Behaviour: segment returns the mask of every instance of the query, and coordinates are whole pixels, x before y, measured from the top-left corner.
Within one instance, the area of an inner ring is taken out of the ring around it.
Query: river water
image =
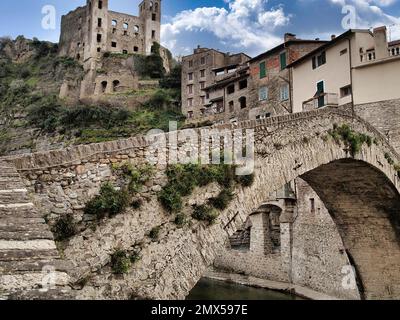
[[[232,283],[205,278],[202,278],[192,290],[186,300],[301,300],[301,298],[291,294],[270,290],[260,288],[256,288]]]

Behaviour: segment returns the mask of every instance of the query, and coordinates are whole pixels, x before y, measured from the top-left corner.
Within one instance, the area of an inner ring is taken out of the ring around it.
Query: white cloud
[[[193,32],[202,31],[211,33],[221,41],[229,43],[241,51],[246,51],[252,53],[258,52],[269,48],[280,43],[282,37],[274,34],[275,29],[288,24],[290,20],[290,15],[286,15],[282,6],[273,7],[267,8],[267,0],[225,0],[228,5],[228,9],[215,7],[203,7],[192,10],[186,10],[179,13],[168,23],[162,25],[161,30],[162,43],[167,46],[172,44],[172,50],[176,51],[176,39],[185,32]]]
[[[386,7],[390,6],[399,1],[397,0],[328,0],[332,3],[337,4],[341,6],[348,5],[354,6],[356,13],[356,19],[357,17],[356,26],[358,28],[371,28],[385,25],[389,27],[391,34],[393,39],[400,39],[400,17],[397,17],[390,14],[386,13]]]

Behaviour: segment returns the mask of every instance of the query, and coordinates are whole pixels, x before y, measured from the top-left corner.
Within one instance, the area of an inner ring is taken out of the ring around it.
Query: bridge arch
[[[209,227],[195,222],[192,230],[179,229],[172,231],[158,249],[168,247],[167,253],[159,249],[157,256],[150,255],[153,249],[146,251],[149,255],[137,264],[138,272],[134,271],[120,280],[115,279],[107,285],[111,290],[99,293],[103,298],[128,297],[127,291],[141,297],[159,299],[184,298],[200,278],[229,239],[246,220],[248,216],[263,204],[269,193],[275,191],[299,176],[311,185],[326,205],[337,225],[346,247],[356,266],[365,298],[400,298],[400,276],[396,274],[400,263],[399,230],[398,218],[400,214],[400,179],[392,163],[387,160],[389,154],[395,163],[400,163],[400,158],[381,135],[367,123],[349,113],[344,113],[333,110],[325,109],[305,113],[221,126],[220,129],[254,129],[255,147],[255,183],[250,187],[237,189],[235,197],[227,209],[222,212],[216,224]],[[89,270],[95,271],[107,264],[107,260],[98,258],[105,255],[106,250],[96,238],[89,233],[86,240],[78,237],[72,241],[72,245],[65,255],[74,262],[76,278],[84,277]],[[335,124],[349,124],[354,131],[369,135],[377,143],[365,144],[353,157],[342,142],[337,142],[328,134]],[[102,153],[119,154],[110,148],[117,145],[122,151],[130,148],[131,140],[80,147],[66,151],[54,152],[54,157],[64,166],[68,165],[65,159],[75,162],[80,160],[87,149],[96,157]],[[19,170],[27,170],[33,166],[44,167],[52,156],[37,154],[14,160]],[[91,257],[91,266],[87,265],[87,258],[82,255],[92,249],[96,248],[96,256]],[[285,212],[283,222],[289,226],[292,218],[290,212]],[[100,226],[97,232],[101,233],[108,226]],[[139,147],[147,148],[144,140]],[[115,246],[121,240],[115,237]],[[155,273],[154,265],[159,265]]]

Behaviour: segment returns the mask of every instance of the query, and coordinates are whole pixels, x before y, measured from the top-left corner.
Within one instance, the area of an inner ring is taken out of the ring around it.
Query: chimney
[[[296,35],[291,33],[285,33],[284,37],[284,41],[287,42],[293,40],[297,39],[296,38]]]
[[[376,59],[382,59],[386,57],[388,57],[388,48],[387,35],[387,31],[386,26],[381,26],[383,27],[378,27],[374,29],[373,30],[374,43],[375,47],[375,51]]]
[[[335,40],[336,39],[336,35],[332,34],[334,35],[331,35],[331,40]]]
[[[320,38],[315,38],[315,41],[320,41]]]

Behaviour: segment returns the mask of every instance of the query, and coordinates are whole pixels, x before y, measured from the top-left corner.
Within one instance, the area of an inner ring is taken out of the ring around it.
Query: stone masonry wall
[[[237,126],[231,125],[217,126],[221,129],[255,128],[256,152],[256,180],[252,187],[235,190],[235,198],[226,210],[221,214],[217,224],[208,227],[202,223],[195,223],[182,229],[166,226],[159,241],[150,243],[144,247],[143,258],[132,272],[122,277],[112,276],[107,268],[112,250],[119,247],[126,248],[134,247],[147,230],[172,218],[164,215],[158,206],[155,199],[151,197],[139,212],[129,212],[106,221],[95,230],[88,229],[71,240],[71,245],[65,252],[66,256],[75,266],[73,274],[74,279],[91,276],[92,280],[82,292],[83,297],[126,298],[133,294],[150,298],[182,298],[187,294],[225,245],[228,237],[234,233],[247,220],[247,215],[260,205],[267,197],[269,193],[280,188],[286,183],[314,169],[338,159],[346,159],[350,156],[341,146],[331,140],[324,138],[333,123],[352,123],[356,131],[369,133],[379,141],[379,146],[364,147],[357,159],[380,169],[397,188],[400,183],[392,166],[385,162],[383,152],[389,152],[396,160],[400,158],[379,133],[372,126],[346,113],[328,109],[256,121],[246,121]],[[28,155],[16,158],[8,158],[24,176],[31,191],[40,183],[35,196],[39,201],[41,196],[53,203],[64,203],[64,199],[55,202],[50,199],[49,193],[58,183],[61,190],[78,191],[77,198],[68,196],[69,201],[74,201],[81,195],[82,199],[77,202],[82,203],[89,197],[77,181],[81,179],[94,184],[93,190],[98,189],[103,173],[105,180],[113,179],[109,174],[111,163],[124,161],[128,158],[135,163],[139,163],[143,158],[149,142],[142,138],[129,139],[70,148],[64,150]],[[195,193],[194,201],[205,201],[205,197],[216,193],[201,190]],[[47,185],[41,190],[43,175],[47,175]],[[374,272],[366,268],[366,272],[373,272],[365,279],[373,281]],[[143,221],[148,221],[145,228],[138,228]],[[386,250],[392,250],[388,241]],[[373,293],[377,295],[383,294],[379,290]],[[149,213],[155,218],[146,219]],[[364,267],[366,262],[362,259],[360,262]],[[187,199],[187,205],[193,200]],[[137,229],[142,234],[136,235]]]

